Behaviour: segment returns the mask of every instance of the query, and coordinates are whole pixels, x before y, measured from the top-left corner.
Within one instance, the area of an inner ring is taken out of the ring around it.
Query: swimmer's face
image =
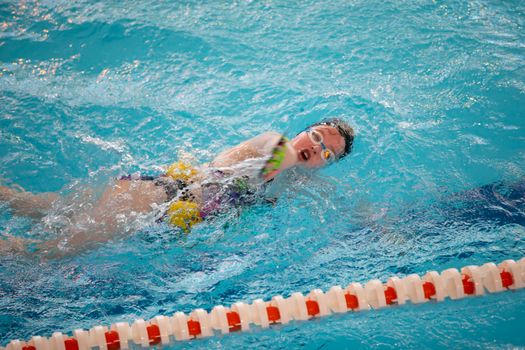
[[[345,146],[345,141],[336,128],[328,125],[317,125],[302,132],[295,137],[291,142],[298,155],[299,164],[309,168],[317,168],[322,167],[336,160],[344,152]]]

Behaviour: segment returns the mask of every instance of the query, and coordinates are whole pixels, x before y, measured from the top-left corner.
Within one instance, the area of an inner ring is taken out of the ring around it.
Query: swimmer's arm
[[[257,136],[221,153],[214,159],[210,165],[216,167],[228,167],[242,162],[245,160],[253,158],[260,158],[270,153],[273,147],[280,139],[282,135],[276,132],[268,132]]]
[[[0,186],[0,201],[4,202],[8,202],[15,214],[32,218],[33,219],[41,219],[51,207],[53,203],[57,200],[58,196],[56,193],[49,193],[33,194],[24,190],[24,189],[19,186],[15,186],[18,188],[11,188],[3,186]]]

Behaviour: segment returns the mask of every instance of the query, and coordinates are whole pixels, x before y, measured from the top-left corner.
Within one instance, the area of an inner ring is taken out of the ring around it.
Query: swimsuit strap
[[[195,199],[188,189],[189,185],[188,183],[180,179],[174,180],[170,177],[163,175],[158,177],[154,180],[155,185],[163,187],[167,195],[167,203],[173,199],[178,196],[182,200],[193,200]]]
[[[127,174],[129,175],[124,175],[119,178],[119,180],[125,180],[130,181],[134,180],[147,181],[153,181],[158,178],[156,176],[144,175],[137,175]]]

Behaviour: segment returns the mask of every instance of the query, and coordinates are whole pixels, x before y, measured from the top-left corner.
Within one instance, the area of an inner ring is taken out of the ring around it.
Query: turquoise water
[[[270,129],[293,135],[322,117],[342,117],[354,125],[357,135],[353,154],[336,165],[313,174],[299,170],[280,178],[267,190],[281,193],[275,206],[257,205],[198,226],[187,238],[152,222],[143,222],[135,233],[66,258],[53,260],[12,256],[0,256],[0,346],[11,340],[115,322],[244,301],[341,284],[475,264],[525,256],[524,205],[495,205],[481,197],[466,197],[461,194],[491,183],[513,184],[523,179],[525,166],[525,5],[520,1],[351,2],[305,1],[295,4],[284,1],[216,3],[49,1],[0,1],[0,185],[17,184],[32,192],[56,191],[71,196],[91,187],[99,191],[116,176],[136,171],[149,172],[188,154],[198,162],[209,162],[217,152]],[[521,291],[434,305],[408,306],[373,312],[337,316],[275,328],[184,343],[184,348],[293,348],[368,348],[505,348],[524,345],[525,293]],[[41,224],[11,215],[6,204],[1,204],[0,235],[48,237]],[[62,212],[78,208],[63,202],[45,220],[59,222]]]

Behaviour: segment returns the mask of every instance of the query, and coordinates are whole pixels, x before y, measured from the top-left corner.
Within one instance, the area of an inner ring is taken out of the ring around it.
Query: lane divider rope
[[[506,260],[497,265],[491,262],[478,266],[470,265],[460,269],[450,268],[439,273],[435,271],[428,272],[422,277],[414,273],[403,278],[391,277],[384,283],[377,279],[371,280],[363,285],[359,283],[351,283],[345,288],[335,285],[326,292],[316,288],[306,295],[297,292],[286,298],[275,296],[269,301],[258,299],[249,304],[237,302],[230,307],[216,306],[209,313],[203,309],[196,309],[187,315],[182,312],[177,312],[172,316],[157,316],[149,320],[137,319],[131,325],[125,322],[118,322],[109,327],[99,325],[88,330],[76,329],[70,336],[57,331],[50,337],[33,336],[29,341],[12,340],[3,350],[90,350],[97,347],[101,350],[124,350],[132,348],[136,345],[145,348],[161,344],[166,345],[176,341],[181,341],[212,336],[217,332],[224,334],[239,331],[248,331],[253,324],[265,329],[274,324],[286,324],[293,320],[302,321],[332,314],[383,308],[394,305],[402,305],[408,302],[415,304],[431,301],[439,302],[449,298],[453,300],[510,290],[525,288],[525,257],[518,261]]]

